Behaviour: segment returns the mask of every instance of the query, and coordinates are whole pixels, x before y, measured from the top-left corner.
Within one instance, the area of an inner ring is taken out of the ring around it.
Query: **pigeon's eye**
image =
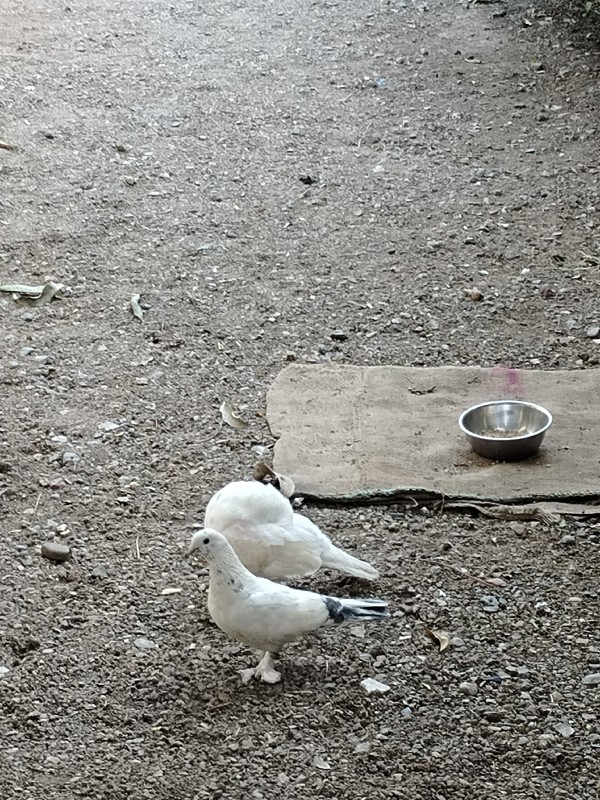
[[[209,536],[208,538],[207,536],[203,541],[204,544],[209,544],[210,540]]]

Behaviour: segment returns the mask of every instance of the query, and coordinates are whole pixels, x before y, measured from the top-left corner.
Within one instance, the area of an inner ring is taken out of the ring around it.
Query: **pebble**
[[[92,570],[90,574],[92,578],[100,579],[104,579],[108,577],[108,572],[106,568],[102,565],[96,565]]]
[[[523,536],[527,532],[527,528],[523,523],[515,522],[509,522],[509,527],[515,532],[517,536]]]
[[[56,562],[65,562],[69,557],[71,552],[69,547],[67,545],[52,541],[47,541],[41,544],[41,554],[43,557]]]
[[[98,425],[98,430],[104,432],[110,432],[117,429],[121,427],[119,423],[108,420]]]
[[[139,637],[134,640],[133,644],[137,649],[144,650],[155,649],[157,646],[153,641],[143,637]]]
[[[62,456],[62,464],[75,464],[79,462],[81,458],[78,454],[72,451],[65,451]]]
[[[474,302],[480,302],[483,298],[483,293],[479,289],[475,288],[470,288],[465,290],[465,294],[466,298]]]
[[[484,595],[479,599],[483,606],[483,610],[488,613],[497,613],[500,609],[500,601],[496,596],[492,595]]]
[[[561,539],[559,543],[562,545],[567,546],[571,546],[576,545],[577,541],[576,537],[570,534],[565,534]]]
[[[492,722],[498,722],[502,720],[505,716],[505,712],[501,710],[491,710],[483,712],[483,716],[487,721]]]
[[[507,664],[506,671],[510,676],[526,677],[529,673],[529,669],[525,665],[513,666],[508,666]]]
[[[545,747],[553,743],[556,737],[553,734],[548,733],[540,735],[539,740],[540,745]]]
[[[595,673],[591,673],[587,675],[581,680],[584,685],[592,685],[590,686],[600,685],[600,672]]]
[[[10,672],[9,668],[4,666],[0,666],[0,677]]]
[[[371,678],[367,678],[362,680],[360,684],[363,689],[369,694],[376,693],[384,693],[390,690],[390,686],[386,684]]]
[[[349,334],[342,330],[335,330],[330,333],[330,338],[335,341],[345,341],[349,338]]]
[[[571,736],[575,731],[575,730],[569,723],[565,722],[560,722],[553,725],[554,729],[560,733],[563,737],[567,738]]]
[[[472,682],[462,682],[459,686],[459,692],[465,695],[470,696],[475,696],[478,690],[476,684]]]
[[[595,339],[600,337],[600,326],[596,325],[591,325],[586,329],[585,334],[587,338]]]

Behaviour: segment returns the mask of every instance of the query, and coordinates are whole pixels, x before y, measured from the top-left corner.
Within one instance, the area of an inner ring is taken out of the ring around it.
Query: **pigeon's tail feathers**
[[[382,600],[373,598],[365,599],[354,599],[325,597],[324,599],[329,615],[330,622],[338,624],[344,622],[359,622],[369,620],[382,620],[390,617],[386,602]]]
[[[335,546],[331,545],[326,552],[322,554],[322,567],[340,571],[352,576],[372,581],[379,577],[379,572],[372,566],[368,563],[355,557]]]

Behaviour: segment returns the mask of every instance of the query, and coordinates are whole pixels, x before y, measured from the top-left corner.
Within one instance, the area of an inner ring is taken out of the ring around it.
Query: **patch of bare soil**
[[[9,294],[0,296],[2,411],[0,418],[1,588],[0,611],[0,794],[5,800],[269,798],[555,799],[592,800],[598,794],[598,686],[583,679],[598,672],[598,530],[593,523],[516,524],[396,508],[305,509],[338,543],[381,567],[376,592],[390,601],[390,623],[334,631],[287,651],[280,686],[240,685],[238,672],[256,657],[214,628],[206,612],[206,572],[182,559],[189,521],[199,518],[209,495],[230,479],[247,474],[273,440],[264,422],[265,391],[289,360],[371,364],[469,364],[574,369],[597,369],[600,360],[598,182],[599,63],[593,24],[556,5],[346,0],[319,2],[104,0],[78,3],[4,0],[0,13],[0,140],[15,149],[0,148],[0,282],[62,282],[71,294],[41,306],[18,305]],[[308,585],[334,594],[372,590],[322,572]],[[243,431],[219,426],[221,401],[228,400],[250,423]],[[59,564],[40,555],[44,541],[68,545],[71,559]],[[366,695],[359,682],[370,676],[391,686],[385,695]],[[448,631],[452,644],[442,655],[424,628]],[[128,303],[140,293],[145,319],[136,320]]]

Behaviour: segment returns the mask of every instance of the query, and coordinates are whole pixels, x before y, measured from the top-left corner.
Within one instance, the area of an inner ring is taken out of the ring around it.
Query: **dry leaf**
[[[440,631],[426,627],[425,631],[431,639],[439,644],[439,652],[441,653],[447,650],[450,645],[450,638],[448,634],[444,631]]]
[[[253,479],[267,485],[272,485],[282,494],[289,499],[294,493],[295,489],[295,485],[292,479],[288,477],[277,473],[270,467],[263,462],[259,462],[255,467],[253,474]]]
[[[47,284],[41,285],[7,284],[0,286],[0,291],[9,293],[16,295],[16,299],[22,302],[26,302],[33,306],[41,306],[46,304],[52,300],[55,296],[59,296],[66,291],[66,287],[63,284],[50,281]]]
[[[44,287],[40,296],[32,302],[32,305],[38,307],[47,304],[56,296],[63,292],[65,288],[63,284],[49,282]]]
[[[28,296],[32,298],[39,298],[44,290],[44,285],[38,285],[34,286],[19,284],[5,284],[0,286],[0,291],[15,294]]]
[[[131,298],[130,304],[132,312],[135,317],[143,322],[144,312],[141,307],[140,302],[140,294],[134,294]]]
[[[248,422],[242,419],[234,410],[230,404],[225,401],[223,401],[219,409],[221,413],[223,421],[228,425],[236,429],[243,429],[248,426]]]

